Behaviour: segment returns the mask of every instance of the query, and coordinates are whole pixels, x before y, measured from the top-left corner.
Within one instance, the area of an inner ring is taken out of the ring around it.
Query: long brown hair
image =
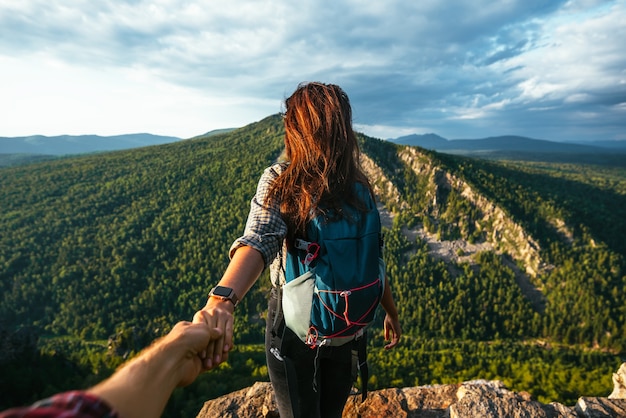
[[[281,213],[288,226],[288,239],[304,234],[307,222],[315,216],[330,211],[336,216],[342,216],[341,209],[344,203],[364,211],[364,204],[355,193],[355,182],[363,183],[372,192],[369,183],[360,166],[359,160],[360,152],[357,139],[352,127],[352,109],[347,94],[337,85],[313,82],[300,84],[296,90],[285,102],[286,111],[284,115],[285,135],[285,154],[289,163],[284,171],[273,183],[268,193],[269,201],[277,200],[280,204]]]

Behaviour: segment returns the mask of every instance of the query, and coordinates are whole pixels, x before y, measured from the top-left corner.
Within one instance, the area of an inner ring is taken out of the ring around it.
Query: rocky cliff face
[[[514,221],[499,207],[474,190],[468,183],[432,164],[431,160],[425,157],[415,148],[407,147],[401,151],[399,155],[402,161],[414,171],[417,175],[429,178],[429,190],[425,191],[430,196],[432,213],[442,212],[445,201],[441,197],[447,195],[447,190],[455,190],[462,198],[467,200],[471,205],[479,209],[483,218],[475,220],[487,231],[487,241],[491,243],[497,251],[509,254],[513,259],[522,263],[526,269],[526,273],[534,277],[546,268],[539,255],[539,245],[532,237],[527,234],[521,226]]]
[[[359,396],[354,396],[349,399],[343,414],[343,418],[373,418],[377,417],[410,418],[495,418],[499,417],[522,418],[626,418],[626,363],[612,376],[615,388],[612,394],[605,398],[580,397],[575,406],[570,407],[557,403],[543,404],[532,399],[531,394],[510,392],[500,381],[472,381],[459,384],[439,385],[397,389],[387,389],[371,392],[366,401],[362,403]],[[207,402],[196,418],[279,418],[270,383],[266,382],[258,382],[253,386]]]
[[[446,241],[431,233],[420,223],[412,231],[404,227],[403,232],[411,243],[418,237],[428,245],[431,256],[447,261],[454,276],[453,264],[462,261],[472,263],[474,254],[483,251],[493,251],[501,255],[506,254],[501,261],[511,268],[522,291],[538,312],[543,312],[545,308],[545,298],[539,283],[535,280],[539,275],[553,267],[548,265],[541,259],[539,244],[516,222],[501,208],[478,192],[468,183],[435,164],[432,159],[413,147],[405,147],[398,150],[399,161],[424,180],[421,191],[426,196],[428,203],[416,216],[427,216],[438,222],[448,223],[441,218],[446,212],[448,203],[447,198],[452,191],[470,206],[477,209],[478,217],[472,220],[478,229],[484,232],[484,241],[471,243],[464,239]],[[371,158],[362,155],[361,165],[370,179],[375,179],[373,187],[376,194],[382,203],[379,207],[384,226],[391,228],[393,219],[397,213],[410,211],[410,205],[404,201],[400,192],[393,182]],[[570,233],[562,220],[549,221],[567,242]],[[401,171],[403,167],[396,167],[396,171]]]

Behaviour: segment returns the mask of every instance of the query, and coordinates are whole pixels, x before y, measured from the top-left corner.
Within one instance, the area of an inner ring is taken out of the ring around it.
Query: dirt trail
[[[434,258],[442,260],[448,264],[448,268],[451,274],[457,275],[462,273],[456,266],[457,263],[468,262],[466,263],[474,264],[472,256],[478,252],[494,250],[494,246],[490,243],[486,242],[475,244],[471,244],[463,240],[447,240],[441,241],[437,239],[435,235],[427,232],[420,223],[416,228],[410,229],[406,227],[402,227],[402,232],[409,242],[414,243],[418,237],[427,244],[429,250],[429,254]],[[522,292],[538,312],[545,312],[545,298],[539,289],[534,286],[527,274],[523,272],[511,261],[504,257],[504,263],[514,272],[516,281]],[[391,228],[394,215],[389,212],[384,206],[379,205],[379,210],[381,219],[381,223],[384,227]]]
[[[426,242],[429,248],[429,253],[434,257],[445,261],[460,262],[471,262],[471,256],[477,252],[493,250],[493,245],[489,243],[470,244],[464,240],[447,240],[441,241],[437,239],[435,235],[427,232],[420,223],[416,228],[411,229],[404,227],[402,230],[403,235],[412,243],[419,237],[422,241]],[[389,212],[385,207],[379,206],[381,222],[384,227],[391,228],[394,215]]]

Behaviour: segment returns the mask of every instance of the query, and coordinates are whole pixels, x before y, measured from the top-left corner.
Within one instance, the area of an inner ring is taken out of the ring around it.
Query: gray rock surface
[[[375,418],[382,417],[405,418],[494,418],[498,417],[517,418],[626,418],[626,362],[613,376],[614,390],[608,398],[581,397],[575,406],[570,407],[557,403],[543,404],[533,399],[531,395],[525,392],[516,393],[508,390],[501,381],[478,380],[455,384],[386,389],[370,392],[365,402],[360,402],[360,395],[351,396],[344,409],[343,418]],[[258,382],[250,387],[206,402],[196,418],[279,418],[270,382]]]
[[[613,392],[607,398],[614,399],[626,399],[626,363],[623,363],[618,370],[616,374],[615,372],[612,377],[614,388]]]

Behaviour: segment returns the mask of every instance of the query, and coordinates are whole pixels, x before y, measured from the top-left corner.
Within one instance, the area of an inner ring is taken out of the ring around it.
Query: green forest
[[[529,392],[543,402],[559,401],[571,406],[579,396],[605,396],[612,391],[611,375],[626,357],[626,242],[626,166],[539,161],[485,160],[418,150],[420,160],[432,171],[418,173],[404,158],[406,147],[360,135],[361,150],[384,175],[370,180],[376,185],[393,187],[400,197],[379,196],[382,204],[394,215],[392,225],[385,229],[385,259],[405,335],[400,348],[384,351],[380,315],[370,333],[370,389],[460,382],[475,379],[500,379],[512,390]],[[86,387],[111,374],[116,367],[180,320],[190,320],[226,267],[230,245],[243,231],[250,202],[263,169],[279,158],[283,145],[282,119],[277,115],[231,132],[145,148],[43,161],[0,169],[0,395],[0,409],[25,404],[58,391]],[[204,401],[267,379],[262,345],[267,294],[270,286],[267,271],[236,309],[236,346],[227,364],[202,376],[188,388],[177,390],[168,405],[166,416],[196,416]],[[479,204],[455,187],[433,189],[432,172],[455,177],[529,236],[543,266],[537,275],[528,275],[524,260],[504,250],[483,251],[460,263],[433,257],[426,241],[408,238],[407,229],[422,228],[442,240],[459,240],[476,243],[499,240],[496,227]],[[533,300],[519,284],[520,274],[530,282],[541,300]]]

